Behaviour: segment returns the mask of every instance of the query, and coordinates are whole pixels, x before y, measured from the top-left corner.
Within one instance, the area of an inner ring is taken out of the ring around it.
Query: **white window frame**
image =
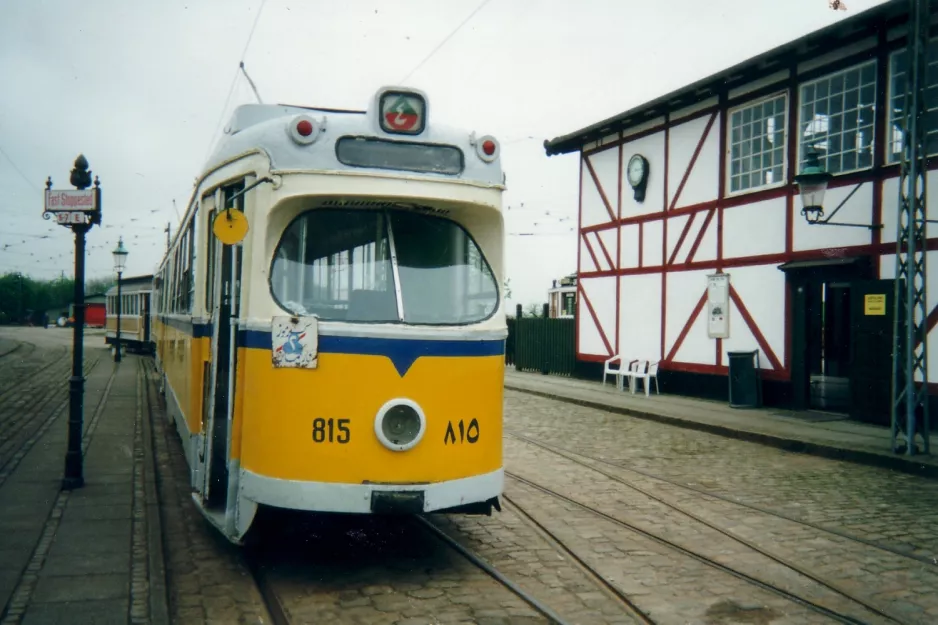
[[[802,96],[804,88],[832,78],[840,74],[846,74],[853,71],[858,71],[862,74],[863,68],[871,65],[874,69],[874,77],[873,88],[874,98],[872,111],[873,119],[870,127],[872,148],[870,165],[864,166],[859,166],[852,169],[846,169],[836,172],[831,172],[834,176],[838,176],[873,169],[875,162],[875,153],[878,148],[875,143],[877,125],[876,104],[876,95],[879,89],[878,78],[878,59],[871,60],[862,62],[824,74],[812,80],[801,82],[797,85],[797,101],[798,109],[797,113],[798,121],[797,132],[796,167],[800,170],[803,159],[803,128],[804,122],[803,113],[804,102]],[[840,136],[844,134],[842,128]],[[844,154],[843,150],[838,154]]]
[[[900,54],[907,51],[904,46],[890,53],[887,58],[887,69],[886,112],[885,129],[886,139],[883,147],[885,165],[898,165],[901,160],[901,153],[896,153],[894,159],[892,149],[894,143],[893,136],[893,122],[899,120],[893,117],[893,99],[895,95],[893,82],[894,74],[894,58]],[[929,47],[938,43],[938,37],[931,37],[928,43]],[[927,152],[926,156],[933,156],[938,154],[938,147],[935,151]],[[934,59],[928,59],[928,63],[938,63],[938,56]],[[938,104],[931,109],[938,109]],[[931,132],[938,133],[938,128]],[[925,105],[929,105],[927,99]]]
[[[728,109],[726,117],[727,123],[724,130],[726,134],[725,169],[725,197],[732,197],[754,193],[786,186],[788,182],[788,151],[789,129],[788,125],[791,96],[787,88],[766,96],[744,102]],[[732,132],[733,128],[732,119],[733,113],[748,108],[763,104],[768,101],[776,100],[780,97],[784,98],[783,116],[782,163],[782,174],[780,180],[772,183],[764,183],[759,185],[732,191]]]

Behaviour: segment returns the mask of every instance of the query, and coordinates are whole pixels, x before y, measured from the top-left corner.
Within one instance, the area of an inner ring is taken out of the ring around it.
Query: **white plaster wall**
[[[715,213],[701,239],[701,243],[694,258],[694,262],[713,260],[717,259],[718,229],[718,215]]]
[[[712,127],[684,188],[681,193],[677,207],[695,204],[716,199],[718,193],[719,171],[719,141],[720,123],[718,117]],[[675,126],[669,130],[668,162],[668,203],[671,204],[711,116],[705,116]]]
[[[785,218],[786,198],[777,198],[723,209],[723,254],[725,259],[766,254],[781,253],[785,251],[786,222]],[[815,226],[815,228],[831,228],[824,226]]]
[[[623,161],[622,174],[622,210],[621,217],[624,218],[664,211],[664,132],[662,131],[625,143],[622,147],[622,157]],[[649,161],[649,172],[644,201],[640,204],[634,200],[634,192],[627,179],[627,168],[629,160],[636,153],[642,154]]]
[[[667,308],[665,322],[665,356],[671,351],[699,300],[706,293],[707,283],[707,276],[712,271],[669,272],[667,279]],[[674,358],[680,362],[704,364],[715,364],[715,340],[708,338],[706,324],[698,328],[692,327]],[[706,318],[706,306],[698,315],[702,319]],[[699,321],[695,318],[695,325]]]
[[[885,179],[882,188],[882,242],[896,242],[896,235],[899,197],[898,196],[898,177]],[[928,219],[938,219],[938,171],[929,171],[927,177],[926,211]],[[927,235],[933,237],[938,236],[938,224],[926,224]]]
[[[615,332],[616,294],[615,277],[581,278],[580,284],[595,313],[601,328],[610,344],[614,349]],[[601,354],[606,354],[607,351],[598,331],[595,334],[595,342],[590,344],[590,351],[584,350],[581,336],[581,349],[582,353]],[[586,319],[589,325],[596,325],[584,302],[580,309],[580,316],[581,322]]]
[[[743,267],[734,267],[727,271],[730,275],[730,281],[752,318],[754,322],[783,366],[785,353],[785,299],[786,285],[785,274],[777,268],[777,264]],[[730,339],[724,341],[724,350],[748,350],[758,348],[758,345],[735,306],[732,314]],[[759,358],[763,368],[772,369],[763,353]]]
[[[680,236],[690,217],[687,215],[682,215],[676,217],[668,218],[667,239],[667,247],[666,262],[670,260]],[[688,246],[687,236],[682,246],[685,250],[685,256]]]
[[[604,267],[604,269],[616,270],[617,246],[617,229],[610,229],[595,233],[595,235],[604,245],[606,250],[611,258],[612,263],[610,265],[609,261],[602,252],[602,248],[596,250],[598,255],[602,255],[600,262]]]
[[[578,300],[578,310],[577,317],[579,344],[579,353],[586,355],[606,355],[607,352],[596,325],[585,304],[582,300]]]
[[[613,147],[590,155],[589,158],[591,162],[605,194],[611,205],[613,212],[616,213],[618,209],[619,156],[619,151],[618,147]]]
[[[642,246],[643,266],[647,267],[656,266],[661,266],[662,262],[663,222],[659,220],[643,223],[643,241]]]
[[[636,268],[639,264],[639,224],[633,224],[622,227],[620,236],[621,254],[621,268]]]
[[[675,207],[679,208],[717,199],[719,191],[719,138],[721,130],[721,123],[718,116],[710,130]],[[669,193],[673,196],[676,192],[684,172],[672,178],[669,173]],[[691,155],[696,147],[696,142],[688,147],[681,146],[681,152],[689,149]],[[668,152],[670,161],[670,150],[676,147],[673,139]],[[707,118],[701,120],[706,122]]]
[[[926,259],[926,308],[929,313],[938,303],[938,252],[928,252]],[[929,333],[927,346],[928,352],[928,374],[929,382],[938,382],[938,327]],[[895,279],[895,255],[885,255],[881,257],[880,270],[880,279]]]
[[[581,202],[581,227],[586,227],[610,222],[609,214],[584,160],[581,164],[582,187]]]
[[[716,356],[715,339],[710,339],[707,334],[706,309],[704,309],[695,319],[683,343],[673,358],[674,362],[685,363],[696,363],[712,365],[716,365]]]
[[[593,261],[582,235],[579,238],[580,251],[579,258],[580,262],[579,263],[578,273],[593,272],[599,270]]]
[[[793,249],[797,251],[805,250],[824,249],[870,244],[872,240],[872,231],[866,228],[811,225],[807,223],[801,213],[803,205],[799,196],[793,203]],[[865,182],[834,217],[832,221],[866,224],[872,224],[872,182]],[[825,219],[847,197],[856,185],[849,185],[827,190],[824,199]]]
[[[660,359],[661,303],[661,278],[659,274],[644,274],[621,277],[621,297],[619,321],[620,325],[620,342],[619,351],[628,358],[656,360]]]

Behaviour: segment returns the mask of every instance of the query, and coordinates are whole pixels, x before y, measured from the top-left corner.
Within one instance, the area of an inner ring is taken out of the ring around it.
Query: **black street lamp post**
[[[73,358],[72,375],[69,381],[69,394],[68,443],[65,461],[65,473],[62,483],[64,491],[83,487],[83,462],[81,446],[83,427],[83,394],[84,388],[83,365],[83,333],[85,318],[84,287],[85,269],[85,234],[96,224],[101,224],[101,195],[99,179],[95,176],[93,189],[88,162],[83,155],[79,155],[71,171],[70,182],[77,190],[53,190],[51,176],[47,180],[44,201],[43,219],[56,219],[58,224],[71,228],[75,236],[75,255],[74,298],[75,320],[73,330]]]
[[[122,305],[121,278],[125,265],[128,251],[123,247],[122,236],[119,240],[118,247],[112,253],[114,261],[114,267],[117,274],[117,303],[116,307],[117,313],[115,340],[115,351],[114,362],[121,363],[121,321]]]

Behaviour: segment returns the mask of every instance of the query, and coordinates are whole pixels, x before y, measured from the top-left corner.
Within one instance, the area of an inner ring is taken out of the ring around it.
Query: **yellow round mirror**
[[[249,229],[247,217],[240,211],[232,209],[226,209],[218,214],[214,220],[212,228],[214,234],[218,240],[227,245],[233,245],[242,241],[246,235]]]

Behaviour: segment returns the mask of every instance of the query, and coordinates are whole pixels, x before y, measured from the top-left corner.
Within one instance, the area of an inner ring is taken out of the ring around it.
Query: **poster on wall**
[[[708,337],[715,339],[726,339],[730,337],[729,314],[729,274],[720,273],[708,275],[707,302],[708,330]]]

